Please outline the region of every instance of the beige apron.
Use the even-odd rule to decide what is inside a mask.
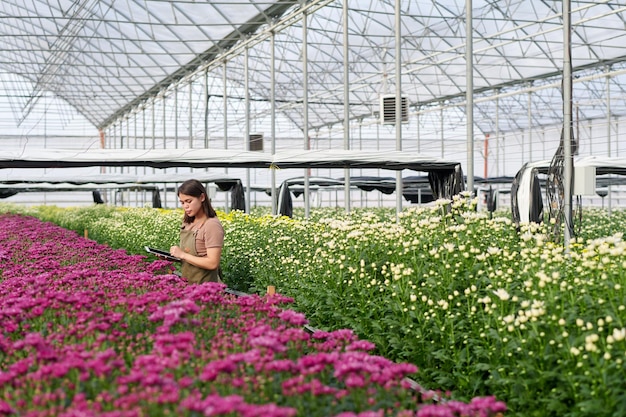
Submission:
[[[219,271],[219,268],[215,270],[209,270],[197,267],[182,260],[182,276],[187,279],[189,283],[221,282]],[[196,237],[198,230],[187,230],[181,229],[180,234],[180,246],[182,250],[194,256],[198,256],[196,249]]]

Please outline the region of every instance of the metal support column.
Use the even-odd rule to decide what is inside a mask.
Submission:
[[[302,55],[303,77],[303,123],[304,145],[304,150],[309,150],[310,148],[309,142],[308,101],[308,41],[307,37],[308,29],[308,14],[305,10],[302,15]],[[304,192],[305,214],[305,218],[309,219],[310,215],[309,176],[310,168],[305,168],[304,175]]]
[[[612,110],[611,103],[610,78],[609,72],[611,68],[607,67],[606,84],[607,108],[607,121],[606,119],[607,127],[607,151],[609,159],[612,155],[611,144],[612,135],[611,128],[611,114]],[[612,213],[612,188],[610,182],[607,186],[608,206],[608,211],[609,217]]]
[[[250,151],[250,105],[249,82],[249,48],[246,46],[244,54],[244,67],[245,111],[245,133],[244,138],[246,151]],[[250,168],[246,168],[245,212],[246,213],[250,212],[251,197],[250,182]]]
[[[466,127],[467,131],[467,163],[468,167],[467,176],[467,189],[473,197],[474,189],[474,145],[473,122],[473,27],[472,0],[466,0],[466,78],[466,113],[467,123]]]
[[[271,80],[270,89],[271,125],[271,154],[275,156],[276,150],[276,102],[275,98],[276,94],[276,84],[275,61],[275,33],[272,31],[270,39],[270,74]],[[271,177],[271,187],[272,215],[278,215],[276,177],[276,169],[270,169]]]
[[[563,127],[564,133],[564,195],[564,246],[568,248],[573,233],[572,222],[572,180],[573,176],[572,151],[571,145],[572,139],[571,131],[572,125],[572,78],[571,55],[571,27],[570,0],[563,0],[563,36],[564,40],[563,71],[563,77],[564,123]]]
[[[401,95],[402,89],[402,67],[401,44],[402,39],[401,34],[401,0],[396,0],[395,3],[395,87],[395,115],[396,151],[402,151],[402,99]],[[403,187],[402,178],[402,170],[396,170],[396,221],[399,222],[399,216],[402,210]]]
[[[350,150],[350,128],[349,103],[350,99],[349,82],[349,47],[348,24],[348,0],[343,0],[343,56],[344,54],[343,65],[344,111],[344,150]],[[350,169],[346,167],[344,175],[345,212],[351,212],[350,176]]]
[[[224,149],[228,149],[228,92],[227,65],[227,61],[223,61],[223,66],[222,80],[223,86],[223,133]],[[230,201],[227,195],[225,199],[225,211],[228,213],[230,210]],[[229,170],[227,166],[225,169],[225,173],[228,174]]]

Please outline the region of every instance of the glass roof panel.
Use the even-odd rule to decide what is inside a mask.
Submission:
[[[342,123],[344,107],[344,63],[343,2],[338,0],[281,1],[223,0],[219,1],[183,0],[3,0],[0,4],[0,35],[4,41],[0,53],[0,71],[24,77],[33,84],[21,83],[23,98],[12,98],[13,112],[22,120],[44,91],[64,99],[99,128],[139,105],[150,96],[164,95],[172,85],[208,64],[217,81],[224,70],[220,60],[227,60],[226,74],[231,88],[244,88],[243,48],[237,56],[229,55],[230,48],[254,38],[249,48],[249,93],[257,102],[270,100],[270,29],[275,29],[276,89],[279,111],[297,127],[303,129],[304,52],[307,57],[309,112],[307,116],[311,130]],[[494,128],[494,96],[515,90],[532,92],[530,103],[525,95],[505,97],[498,103],[509,112],[500,111],[499,129],[516,129],[526,127],[529,104],[535,110],[534,123],[558,122],[562,110],[557,86],[563,65],[563,36],[561,2],[535,0],[473,1],[473,85],[478,96],[476,124],[484,132]],[[401,42],[402,90],[414,112],[442,103],[455,104],[462,108],[466,88],[465,35],[465,0],[424,0],[401,2]],[[625,75],[620,71],[626,61],[623,46],[626,42],[626,6],[622,0],[572,1],[572,63],[577,77],[586,76],[592,78],[575,86],[576,99],[583,104],[601,100],[608,87],[613,98],[611,113],[626,114],[623,88]],[[361,119],[377,114],[379,95],[395,93],[395,0],[356,0],[348,2],[348,53],[350,118]],[[581,108],[581,117],[601,117],[603,109],[593,104]],[[306,52],[304,48],[302,9],[311,10],[307,17]],[[612,70],[609,87],[597,75]]]

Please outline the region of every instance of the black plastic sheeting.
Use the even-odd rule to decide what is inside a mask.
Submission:
[[[14,195],[18,194],[18,191],[9,189],[10,190],[0,190],[0,199],[8,198]]]
[[[429,183],[428,177],[424,176],[410,176],[402,178],[402,185],[403,189],[402,194],[405,199],[412,203],[427,203],[436,200]],[[396,179],[392,177],[359,176],[350,178],[350,184],[364,191],[370,192],[375,190],[387,195],[392,194],[396,192]]]
[[[92,193],[92,197],[95,204],[104,204],[104,201],[99,190],[93,190]]]
[[[162,208],[162,204],[160,196],[160,193],[158,189],[154,189],[152,193],[152,207],[155,208]]]
[[[529,210],[529,222],[541,223],[543,220],[543,204],[540,181],[537,174],[539,172],[535,169],[531,170],[532,175],[530,185],[529,204],[527,208],[521,208]],[[513,180],[511,187],[511,197],[512,219],[515,225],[519,228],[521,219],[520,212],[520,207],[518,199],[518,193],[522,176],[525,170],[523,167],[516,175]]]
[[[450,199],[465,189],[465,184],[461,168],[458,165],[455,169],[430,171],[427,176],[411,176],[402,178],[403,197],[408,201],[414,204],[428,203],[441,198]],[[349,179],[349,185],[368,192],[375,191],[388,195],[396,192],[396,179],[392,177],[356,176]],[[291,194],[297,197],[303,194],[304,178],[294,178],[281,183],[279,201],[278,214],[291,217],[293,211]],[[317,188],[330,187],[340,187],[345,185],[345,177],[336,179],[328,178],[309,178],[309,186]]]
[[[219,188],[219,190],[224,192],[232,190],[233,187],[237,186],[238,183],[241,184],[241,180],[237,179],[234,179],[230,180],[219,180],[213,181],[218,188]]]
[[[239,179],[230,189],[231,195],[231,210],[240,210],[245,212],[246,207],[245,198],[244,188],[242,183]]]
[[[3,152],[0,156],[0,168],[62,168],[98,166],[127,167],[133,166],[159,168],[187,167],[192,168],[230,167],[235,168],[278,168],[283,169],[306,168],[335,168],[339,169],[354,168],[366,169],[371,168],[378,168],[397,171],[407,169],[426,172],[452,169],[461,163],[398,151],[313,150],[288,150],[271,154],[252,151],[236,151],[225,149],[96,149],[88,150],[58,149],[40,149],[31,151]]]
[[[278,210],[278,214],[283,216],[292,217],[293,213],[293,206],[291,194],[289,187],[286,183],[283,183],[280,188],[279,201]]]
[[[429,182],[435,199],[450,199],[454,196],[465,190],[465,184],[462,170],[459,164],[454,169],[448,170],[443,170],[429,171],[428,176]]]

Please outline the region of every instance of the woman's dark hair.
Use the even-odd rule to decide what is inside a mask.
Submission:
[[[202,183],[195,179],[191,179],[185,181],[179,186],[177,191],[177,195],[183,194],[199,198],[204,194],[205,198],[202,202],[202,208],[207,217],[216,217],[217,215],[211,204],[210,199],[206,190]],[[183,221],[186,223],[190,223],[193,222],[195,217],[191,217],[186,214],[185,213]]]

